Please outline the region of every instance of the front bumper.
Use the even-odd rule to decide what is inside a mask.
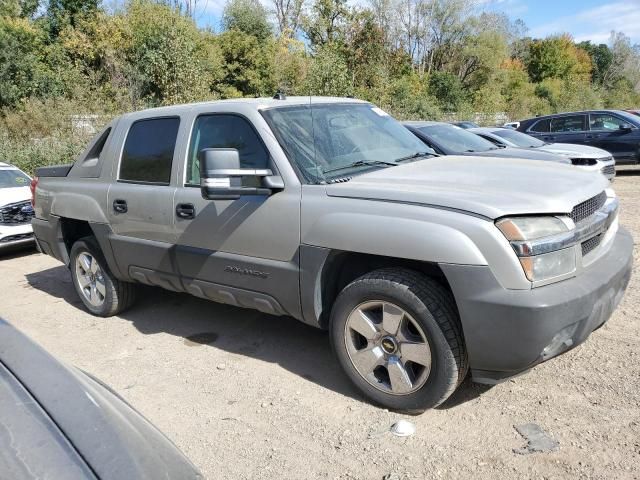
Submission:
[[[6,249],[23,245],[33,244],[35,240],[32,227],[30,223],[15,225],[0,225],[0,251]]]
[[[630,278],[633,260],[633,239],[627,231],[620,227],[607,253],[587,267],[576,277],[556,283],[527,290],[507,290],[500,285],[488,267],[443,264],[441,267],[452,289],[460,314],[473,380],[482,383],[497,383],[525,371],[542,362],[564,353],[586,340],[593,331],[605,323],[621,300]]]

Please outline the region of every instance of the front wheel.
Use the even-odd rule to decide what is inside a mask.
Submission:
[[[466,376],[468,365],[459,321],[453,298],[448,291],[432,279],[408,269],[390,268],[368,273],[349,284],[339,295],[332,311],[330,328],[332,343],[338,359],[349,378],[369,399],[391,409],[416,414],[440,404],[449,397]]]
[[[98,245],[92,237],[86,237],[73,244],[70,254],[70,268],[74,286],[81,300],[89,312],[97,316],[106,317],[115,315],[130,307],[134,300],[135,288],[133,284],[120,281],[113,276],[106,263]]]

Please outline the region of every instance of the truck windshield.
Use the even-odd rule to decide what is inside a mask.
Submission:
[[[505,128],[492,131],[492,133],[501,137],[507,140],[515,145],[515,146],[525,148],[538,148],[544,146],[546,143],[536,138],[526,134],[510,129],[503,129]]]
[[[347,176],[377,168],[393,167],[396,163],[414,160],[436,153],[427,147],[395,120],[383,111],[369,104],[349,104],[335,103],[329,104],[297,105],[267,109],[263,114],[284,150],[306,179],[313,183],[319,183],[338,177]]]
[[[425,135],[436,144],[441,146],[445,150],[451,153],[478,152],[483,152],[498,149],[495,145],[489,141],[482,138],[475,134],[458,127],[447,124],[436,124],[416,128],[417,130]]]
[[[7,188],[24,187],[29,186],[30,180],[28,176],[27,176],[19,170],[15,169],[0,169],[0,188]]]

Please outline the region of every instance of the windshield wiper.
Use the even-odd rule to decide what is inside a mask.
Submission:
[[[424,152],[417,152],[413,154],[396,159],[395,162],[400,162],[404,161],[418,158],[428,156],[438,156],[440,155],[434,152],[426,152],[422,151]]]
[[[362,160],[358,160],[349,164],[338,167],[333,168],[323,171],[324,174],[342,170],[363,166],[377,165],[398,166],[398,164],[394,162],[385,161],[377,160],[366,161]]]

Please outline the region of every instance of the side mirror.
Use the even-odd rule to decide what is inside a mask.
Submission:
[[[624,124],[620,124],[619,129],[619,130],[624,131],[630,131],[632,130],[632,126],[631,125],[627,123],[622,123]]]
[[[200,169],[201,187],[201,192],[204,199],[214,200],[219,199],[234,200],[243,195],[270,195],[273,189],[284,187],[281,178],[273,176],[272,171],[268,169],[241,169],[239,154],[236,149],[228,148],[208,148],[200,151],[198,155]],[[242,177],[254,177],[266,180],[262,184],[267,184],[266,188],[256,187],[242,187]]]

